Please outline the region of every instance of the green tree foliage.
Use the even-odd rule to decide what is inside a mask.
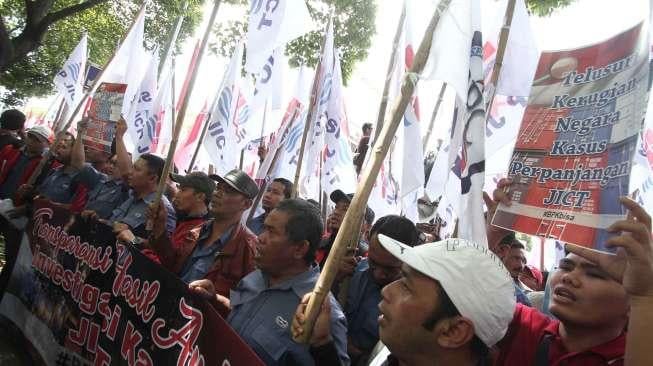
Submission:
[[[528,0],[527,3],[528,8],[531,14],[538,16],[549,16],[554,11],[559,8],[565,7],[573,2],[575,0]]]
[[[329,14],[333,11],[334,17],[335,45],[340,51],[341,66],[344,80],[347,80],[352,73],[355,63],[366,58],[375,30],[376,1],[372,0],[307,0],[309,11],[316,24],[324,25],[328,23]],[[302,64],[313,66],[317,64],[324,37],[325,26],[321,26],[318,30],[309,33],[289,43],[285,49],[291,66],[296,67]],[[211,45],[211,50],[220,55],[227,57],[231,55],[238,39],[242,38],[247,32],[246,19],[218,24],[214,30],[218,40]],[[246,7],[248,1],[236,1]]]
[[[52,80],[65,60],[81,38],[82,31],[87,31],[89,38],[89,61],[102,66],[115,50],[143,1],[117,0],[38,0],[0,0],[0,55],[0,84],[5,90],[0,93],[0,101],[8,105],[20,104],[26,98],[51,94],[53,90]],[[154,43],[160,45],[160,51],[164,48],[177,17],[183,12],[181,0],[156,0],[148,3],[145,29],[150,48]],[[193,32],[201,17],[202,0],[188,0],[186,15],[179,39],[182,40]],[[48,23],[57,14],[66,15],[44,27],[42,23]]]

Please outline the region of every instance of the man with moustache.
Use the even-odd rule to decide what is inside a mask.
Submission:
[[[222,176],[216,175],[209,176],[217,182],[210,204],[209,211],[211,218],[201,228],[192,249],[186,257],[179,260],[182,264],[178,274],[183,281],[190,284],[195,281],[201,280],[211,285],[211,299],[223,299],[229,297],[230,291],[234,289],[240,280],[255,269],[254,258],[257,240],[255,235],[241,223],[243,213],[252,206],[253,200],[258,195],[258,188],[255,182],[243,171],[235,169]],[[225,310],[220,300],[215,306],[224,314]]]
[[[229,299],[218,299],[231,309],[227,320],[230,325],[267,365],[313,365],[308,345],[298,344],[291,339],[290,330],[290,321],[302,297],[314,288],[318,278],[320,269],[315,263],[315,252],[319,242],[323,227],[319,209],[309,202],[299,199],[284,200],[266,217],[264,231],[260,234],[255,258],[257,269],[245,277],[232,292]],[[349,365],[349,360],[346,350],[346,320],[334,297],[329,295],[330,307],[330,334],[333,341],[334,356],[339,364]],[[190,284],[191,290],[208,298],[215,298],[214,291],[210,281],[200,281]]]

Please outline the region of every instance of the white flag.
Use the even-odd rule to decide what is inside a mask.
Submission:
[[[277,0],[273,1],[251,0],[248,30],[247,36],[246,71],[256,75],[264,66],[268,58],[275,49],[313,30],[314,25],[304,0]]]
[[[163,70],[161,80],[161,85],[158,86],[153,108],[156,119],[156,124],[154,130],[154,138],[152,142],[152,151],[156,151],[156,153],[164,156],[168,153],[165,147],[169,146],[172,139],[172,132],[174,123],[173,119],[174,115],[173,111],[176,107],[173,100],[173,88],[172,84],[174,77],[175,70],[170,65]]]
[[[324,124],[326,121],[325,116],[329,100],[329,95],[331,91],[331,85],[333,81],[334,63],[334,38],[332,21],[330,22],[328,28],[325,41],[325,45],[321,59],[320,67],[316,70],[312,93],[316,99],[313,107],[312,116],[312,121],[310,121],[304,157],[302,162],[300,188],[300,193],[303,197],[316,198],[322,193],[319,190],[319,162],[324,149]]]
[[[217,102],[212,110],[207,133],[203,145],[216,168],[218,174],[224,174],[233,169],[238,168],[240,155],[239,140],[243,142],[242,137],[237,136],[237,124],[245,124],[247,116],[246,106],[240,86],[240,76],[243,47],[241,42],[235,50],[223,80]],[[244,141],[242,147],[249,141]]]
[[[147,67],[149,58],[143,46],[144,38],[145,9],[138,15],[131,30],[124,40],[114,57],[113,61],[108,65],[103,77],[103,81],[117,83],[123,83],[128,85],[126,90],[121,114],[124,116],[129,116],[131,106]]]
[[[539,52],[530,23],[528,12],[524,0],[516,0],[514,11],[503,60],[503,64],[499,75],[498,86],[486,85],[486,92],[496,87],[496,94],[501,95],[519,97],[528,97],[539,58]],[[488,21],[483,23],[484,45],[486,71],[488,78],[496,60],[500,31],[504,21],[508,0],[502,0],[498,2],[483,2],[484,15],[488,10],[492,15],[487,17]]]
[[[445,197],[454,208],[454,212],[459,218],[458,233],[459,237],[473,241],[482,245],[487,245],[483,207],[482,191],[484,183],[485,157],[484,153],[485,127],[485,105],[483,95],[483,78],[482,37],[480,29],[480,0],[454,0],[443,16],[443,21],[438,27],[434,36],[431,58],[428,63],[433,66],[429,73],[438,79],[447,81],[457,92],[457,107],[455,112],[449,149],[448,167],[452,170],[448,174]],[[463,87],[459,79],[461,75],[465,75],[466,82]],[[459,51],[466,49],[465,54]]]
[[[154,109],[154,103],[157,92],[157,75],[159,59],[155,52],[149,56],[150,60],[148,68],[136,92],[136,96],[130,109],[130,114],[126,119],[130,136],[134,145],[133,157],[134,159],[143,154],[151,152],[152,143],[156,135],[155,129],[157,118]]]
[[[355,191],[357,184],[356,172],[352,163],[352,151],[349,144],[349,135],[344,101],[342,93],[342,80],[340,63],[339,58],[335,55],[333,76],[328,95],[327,109],[325,115],[325,150],[323,159],[322,176],[322,186],[324,191],[329,193],[337,189],[341,189],[345,192],[351,192]]]
[[[75,109],[83,96],[83,86],[85,78],[85,73],[87,61],[87,36],[85,32],[80,41],[64,64],[62,68],[56,75],[54,79],[54,83],[57,89],[64,97],[69,109]]]
[[[256,177],[257,179],[274,178],[285,178],[291,181],[294,181],[300,147],[304,129],[307,111],[308,97],[306,68],[302,66],[299,71],[296,85],[293,96],[287,108],[280,127],[273,137],[269,146],[269,151]],[[278,156],[277,161],[274,167],[271,167],[272,161],[278,150]]]

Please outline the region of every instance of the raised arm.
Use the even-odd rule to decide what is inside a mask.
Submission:
[[[117,166],[121,174],[125,177],[131,172],[133,166],[131,157],[124,143],[124,136],[127,130],[127,125],[125,120],[121,117],[116,126],[116,131],[115,136],[116,144]]]
[[[77,130],[77,136],[73,145],[71,156],[70,166],[78,170],[82,169],[85,163],[85,158],[84,145],[82,139],[86,132],[88,127],[88,118],[84,118],[78,123]]]

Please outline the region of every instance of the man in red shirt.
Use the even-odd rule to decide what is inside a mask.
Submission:
[[[568,244],[566,248],[570,253],[559,263],[559,269],[553,273],[550,282],[552,294],[549,310],[558,320],[551,319],[532,308],[517,305],[513,320],[506,336],[499,345],[500,351],[495,365],[568,365],[624,365],[626,349],[626,328],[639,327],[632,319],[639,319],[651,312],[653,301],[653,261],[651,237],[651,218],[636,202],[624,197],[620,201],[630,212],[628,219],[615,222],[608,230],[622,235],[608,239],[607,246],[620,249],[622,255],[615,256]],[[511,180],[505,179],[500,181],[494,194],[495,201],[510,205],[509,193],[503,190],[510,186]],[[643,354],[634,348],[629,357]]]
[[[215,188],[215,182],[204,173],[197,171],[186,175],[170,174],[170,179],[178,184],[179,190],[172,202],[177,215],[176,228],[169,239],[165,234],[165,226],[159,222],[152,236],[158,239],[152,242],[152,250],[147,249],[143,252],[150,258],[160,263],[173,273],[178,273],[193,249],[199,237],[201,228],[208,219],[208,205]]]

